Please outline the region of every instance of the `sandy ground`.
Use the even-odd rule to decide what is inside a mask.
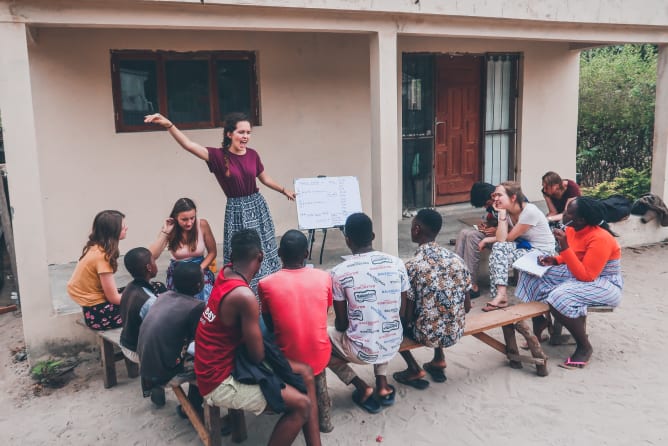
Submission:
[[[648,247],[624,249],[623,261],[625,284],[623,303],[614,313],[590,315],[588,326],[595,352],[587,369],[571,371],[555,366],[572,352],[573,346],[544,347],[550,358],[550,376],[543,378],[537,377],[532,366],[517,371],[509,368],[503,356],[472,337],[466,337],[446,352],[448,381],[444,384],[433,383],[428,391],[420,391],[394,383],[398,390],[397,403],[378,415],[369,415],[354,406],[350,398],[352,389],[344,387],[332,374],[328,376],[335,430],[322,436],[324,445],[377,444],[380,435],[386,445],[477,444],[512,445],[668,445],[668,417],[666,413],[668,382],[665,377],[668,354],[664,340],[668,338],[665,290],[668,285],[668,242]],[[20,318],[12,314],[0,315],[0,408],[0,436],[3,444],[22,445],[182,445],[199,443],[194,430],[175,414],[176,400],[169,390],[167,406],[156,410],[148,400],[141,398],[138,379],[128,379],[123,368],[119,366],[119,385],[109,390],[103,389],[100,365],[95,352],[81,354],[84,361],[75,371],[76,377],[63,388],[54,390],[34,388],[26,362],[13,363],[13,352],[22,346]],[[247,416],[249,437],[245,445],[265,444],[277,416]],[[420,363],[431,359],[428,348],[415,351]],[[403,361],[398,357],[390,364],[390,373],[402,369]],[[371,368],[358,368],[361,376],[371,382]],[[480,311],[484,299],[476,299],[474,311]],[[304,444],[301,435],[295,444]],[[502,337],[500,328],[494,336]]]

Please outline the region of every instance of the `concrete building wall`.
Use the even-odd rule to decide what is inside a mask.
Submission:
[[[296,33],[184,32],[41,29],[36,43],[29,47],[36,120],[46,228],[48,263],[62,263],[76,260],[86,239],[94,215],[101,209],[118,209],[126,213],[129,226],[128,238],[120,244],[122,253],[137,245],[147,245],[153,240],[176,199],[185,196],[195,199],[202,216],[208,217],[218,241],[222,242],[225,197],[205,163],[184,151],[164,132],[116,133],[114,128],[109,49],[163,49],[179,51],[232,49],[257,51],[261,102],[262,125],[254,128],[250,145],[259,151],[268,173],[281,184],[292,187],[293,179],[319,175],[354,175],[359,178],[364,209],[370,208],[369,49],[368,36]],[[261,186],[273,214],[278,234],[296,226],[296,206],[281,195]],[[186,131],[189,137],[203,145],[218,146],[223,136],[220,129]]]

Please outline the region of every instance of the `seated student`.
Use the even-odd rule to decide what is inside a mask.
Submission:
[[[476,298],[480,296],[480,292],[478,284],[478,274],[481,252],[478,244],[486,237],[491,237],[495,236],[498,222],[497,217],[497,213],[493,206],[493,200],[492,195],[495,190],[495,186],[491,184],[482,182],[477,182],[472,186],[470,194],[470,203],[475,207],[486,207],[486,214],[476,228],[466,228],[461,230],[456,241],[455,249],[455,253],[464,260],[465,264],[471,275],[471,285],[470,298]]]
[[[409,284],[405,266],[399,258],[372,249],[374,236],[371,219],[363,213],[354,213],[347,218],[344,229],[346,243],[353,255],[332,269],[335,326],[328,329],[333,348],[328,367],[347,385],[352,383],[356,388],[352,396],[354,403],[370,413],[379,413],[383,407],[394,404],[396,391],[387,381],[387,365],[399,350],[403,337],[403,331],[400,316],[401,304],[409,288]],[[373,365],[376,379],[376,391],[364,382],[347,363]]]
[[[320,434],[317,428],[312,429],[309,420],[312,406],[315,402],[315,385],[310,367],[290,360],[288,367],[301,375],[306,383],[307,395],[292,385],[281,380],[271,381],[279,387],[242,383],[235,375],[242,371],[237,369],[242,352],[244,365],[260,368],[270,352],[265,349],[259,323],[259,304],[249,284],[260,268],[264,256],[259,235],[253,228],[237,231],[231,238],[231,263],[224,266],[220,272],[197,328],[195,356],[195,369],[198,385],[206,402],[212,405],[248,411],[258,415],[270,408],[275,412],[283,414],[273,430],[268,445],[288,445],[292,443],[302,428],[307,445],[320,445]],[[277,375],[292,372],[273,368]]]
[[[471,286],[470,275],[462,259],[450,251],[438,245],[435,240],[442,226],[442,217],[437,211],[429,209],[421,209],[411,223],[411,240],[419,245],[414,257],[406,262],[406,267],[410,284],[402,322],[405,328],[404,333],[420,344],[434,348],[434,356],[431,362],[423,364],[424,372],[419,366],[410,351],[399,352],[409,367],[404,371],[394,373],[393,377],[399,382],[420,389],[425,389],[430,383],[422,379],[427,371],[436,382],[446,382],[444,370],[446,366],[443,348],[453,346],[463,335],[465,316],[471,306],[468,291]]]
[[[547,219],[551,222],[558,222],[562,220],[562,215],[569,201],[576,197],[581,196],[581,192],[579,187],[575,181],[568,179],[563,180],[556,172],[548,171],[542,177],[542,191],[548,210]]]
[[[553,265],[542,278],[521,272],[516,292],[517,297],[524,301],[546,301],[550,306],[551,314],[567,328],[577,343],[575,351],[561,366],[568,368],[584,368],[592,356],[593,348],[586,333],[587,306],[617,306],[621,300],[623,281],[620,262],[621,250],[612,232],[603,218],[605,210],[599,201],[588,197],[579,197],[569,203],[563,219],[572,222],[564,231],[555,228],[554,232],[561,249],[559,255],[540,258],[539,262],[544,265]],[[547,320],[533,322],[536,336],[540,339],[541,331],[547,327]]]
[[[289,230],[281,237],[278,253],[283,265],[282,269],[258,281],[258,293],[261,303],[263,317],[269,331],[274,333],[276,343],[287,359],[307,364],[312,368],[314,375],[322,374],[328,363],[331,353],[331,346],[327,332],[327,311],[332,305],[332,278],[326,271],[305,267],[305,261],[308,257],[308,240],[302,232],[295,230]],[[312,429],[318,429],[318,407],[316,403],[312,408],[309,422],[314,423]],[[324,426],[325,430],[332,429]]]
[[[181,263],[174,269],[174,289],[163,293],[152,306],[140,326],[137,351],[140,359],[140,372],[144,396],[150,396],[155,405],[160,406],[165,405],[164,385],[178,374],[184,372],[184,362],[186,349],[195,336],[195,331],[200,317],[205,307],[204,303],[193,297],[203,289],[203,276],[199,265],[192,263]],[[195,408],[201,407],[201,399],[196,386],[189,386],[188,397]]]
[[[157,266],[149,250],[141,246],[128,251],[124,258],[125,267],[134,279],[126,286],[121,296],[120,313],[123,320],[123,326],[120,337],[120,345],[125,357],[136,363],[139,363],[139,357],[136,352],[140,326],[149,309],[156,300],[156,295],[167,290],[161,282],[149,282],[158,272]]]
[[[119,306],[121,298],[113,276],[117,269],[117,260],[119,256],[119,241],[125,238],[127,231],[124,214],[115,210],[106,210],[100,212],[95,216],[91,232],[67,287],[68,294],[82,309],[86,325],[93,330],[104,330],[122,327],[122,320]]]
[[[207,220],[197,217],[197,210],[194,202],[188,198],[180,198],[175,203],[169,217],[164,222],[157,240],[149,247],[155,259],[167,248],[172,257],[166,273],[167,289],[173,289],[173,271],[178,262],[191,262],[199,265],[204,275],[204,286],[201,292],[195,296],[198,300],[207,301],[214,283],[215,261],[217,253],[216,241]]]
[[[487,243],[493,243],[489,262],[490,278],[490,290],[493,299],[481,309],[485,312],[494,311],[508,306],[507,288],[508,284],[508,273],[511,266],[515,261],[530,251],[539,251],[545,254],[553,254],[555,249],[555,241],[545,216],[534,204],[525,202],[519,182],[502,182],[494,192],[495,201],[494,206],[498,212],[498,225],[495,237],[487,237],[480,242],[481,251]]]

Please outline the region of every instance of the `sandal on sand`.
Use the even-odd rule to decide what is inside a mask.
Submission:
[[[571,370],[584,368],[588,363],[587,361],[579,362],[581,361],[572,361],[570,357],[563,363],[558,364],[560,367]]]
[[[429,387],[430,383],[428,381],[421,378],[413,379],[408,379],[408,375],[407,371],[403,371],[399,372],[395,372],[392,377],[398,382],[402,384],[407,385],[419,390],[423,390]]]
[[[388,384],[388,386],[392,391],[391,393],[383,396],[379,395],[377,395],[378,400],[382,406],[391,406],[395,403],[396,390],[393,386]]]
[[[360,395],[357,389],[352,393],[352,398],[353,402],[361,408],[368,412],[372,414],[376,414],[381,412],[382,408],[379,402],[372,395],[368,397],[365,401],[360,401]]]
[[[448,379],[445,374],[444,369],[434,366],[430,363],[424,363],[423,368],[426,372],[430,374],[430,375],[434,381],[440,383],[444,382]]]
[[[483,312],[489,312],[509,307],[508,306],[508,304],[497,305],[493,304],[489,301],[482,309]]]

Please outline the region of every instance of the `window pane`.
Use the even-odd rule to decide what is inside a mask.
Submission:
[[[208,60],[167,60],[165,64],[165,71],[167,91],[168,116],[174,123],[190,123],[210,121],[209,64]]]
[[[156,62],[148,60],[121,60],[118,65],[120,74],[122,121],[124,125],[143,125],[144,115],[158,112]]]
[[[251,71],[252,68],[250,60],[216,60],[216,72],[218,87],[218,93],[219,109],[221,118],[231,112],[240,112],[244,113],[252,119],[254,115],[251,109],[251,83],[253,78]]]

